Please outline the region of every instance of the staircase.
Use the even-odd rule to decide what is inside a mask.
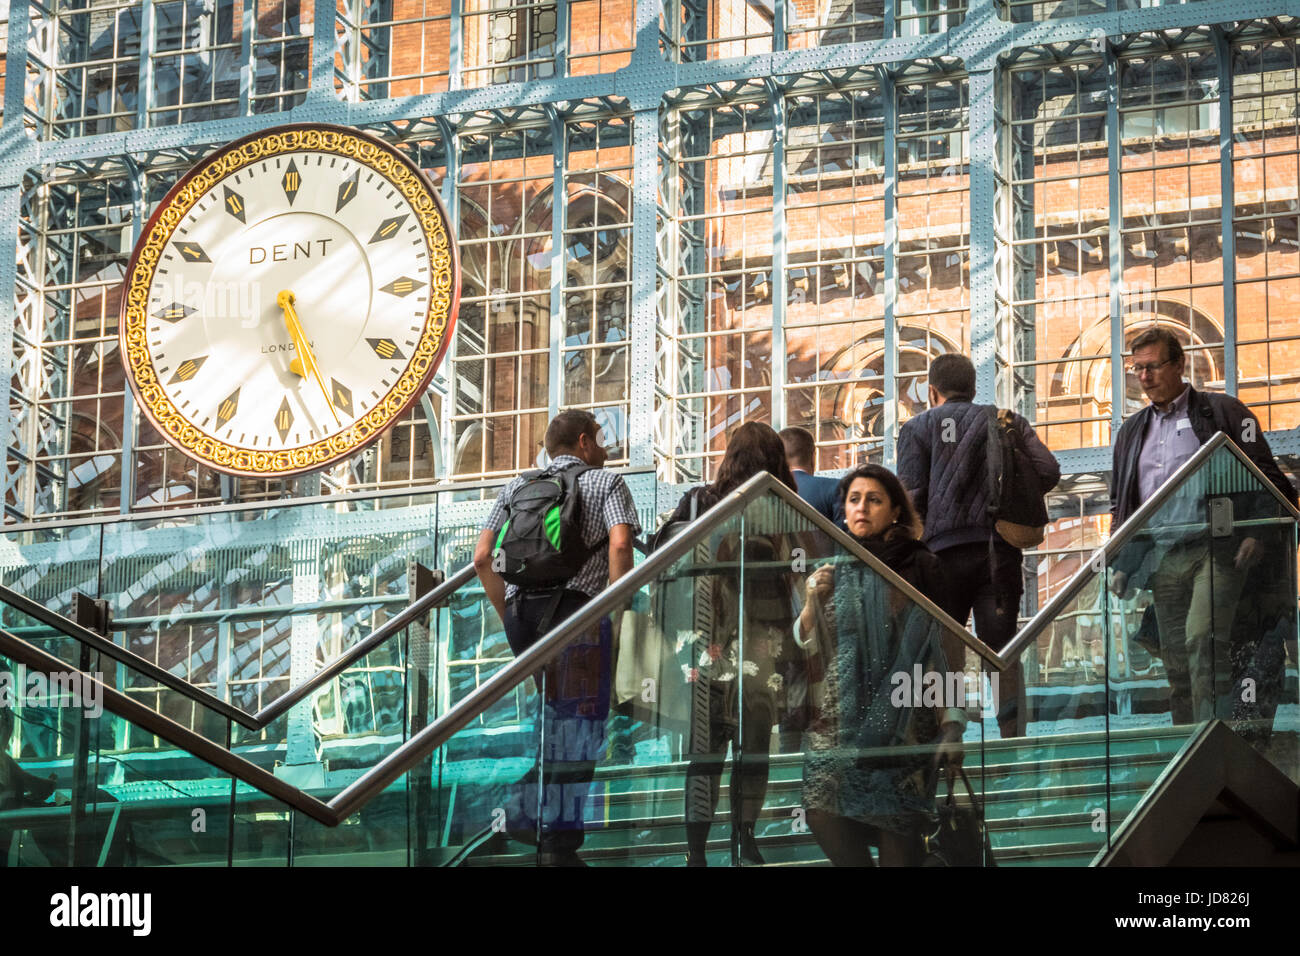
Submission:
[[[1105,734],[1083,733],[986,742],[983,769],[968,760],[967,770],[975,787],[982,787],[993,852],[999,866],[1053,865],[1086,866],[1104,845],[1108,778]],[[683,818],[685,761],[654,766],[597,769],[582,856],[591,865],[680,866],[687,850]],[[794,813],[801,800],[802,754],[773,755],[766,801],[756,829],[760,849],[768,865],[827,865],[825,856]],[[1134,807],[1189,736],[1191,727],[1168,727],[1111,734],[1110,817],[1120,820]],[[534,848],[500,838],[464,861],[471,866],[534,865]],[[724,771],[720,804],[710,836],[708,855],[710,866],[730,866],[728,782],[731,764]],[[959,802],[966,799],[959,786]]]

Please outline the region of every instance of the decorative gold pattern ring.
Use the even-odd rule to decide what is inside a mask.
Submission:
[[[246,477],[287,477],[320,469],[356,452],[378,438],[425,390],[448,346],[459,307],[460,273],[457,251],[442,204],[424,172],[384,141],[349,128],[316,124],[298,124],[252,135],[228,144],[198,164],[167,193],[143,231],[126,270],[120,320],[121,354],[137,400],[161,435],[188,456],[225,473]],[[272,156],[299,151],[325,152],[354,159],[383,176],[406,198],[418,218],[430,261],[430,299],[419,341],[400,378],[369,412],[346,429],[325,439],[276,452],[252,449],[226,443],[200,430],[166,397],[146,344],[147,307],[149,294],[161,256],[174,231],[198,201],[226,177],[244,167]]]

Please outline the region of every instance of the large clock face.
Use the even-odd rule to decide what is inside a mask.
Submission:
[[[324,467],[372,442],[424,391],[450,339],[458,302],[458,266],[447,218],[426,176],[391,146],[347,128],[312,124],[284,127],[233,142],[199,164],[165,198],[143,232],[128,269],[121,321],[122,354],[141,407],[166,438],[190,456],[228,474],[284,477]]]

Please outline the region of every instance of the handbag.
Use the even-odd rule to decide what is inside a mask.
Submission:
[[[970,806],[958,806],[955,801],[952,779],[948,780],[948,792],[946,800],[923,827],[923,867],[995,866],[981,802],[976,796],[964,768],[959,768],[959,775],[970,796]],[[937,789],[937,769],[934,782],[929,789],[933,794]]]
[[[660,680],[665,650],[663,637],[647,612],[635,610],[625,610],[621,616],[614,680],[615,703],[621,705],[632,702],[634,706],[640,704],[647,689],[646,679],[653,680],[656,691],[646,703],[653,704],[657,696],[657,686]]]
[[[1162,658],[1160,643],[1160,631],[1154,603],[1147,606],[1143,614],[1139,628],[1134,637],[1134,643],[1143,649],[1153,658]]]

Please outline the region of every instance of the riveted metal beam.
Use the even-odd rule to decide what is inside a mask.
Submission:
[[[1235,230],[1233,221],[1235,206],[1232,51],[1222,30],[1215,28],[1214,35],[1219,82],[1218,87],[1220,128],[1219,137],[1220,183],[1220,211],[1222,242],[1222,260],[1225,265],[1222,271],[1223,297],[1224,380],[1225,393],[1233,396],[1237,395],[1238,359],[1237,350],[1236,269]]]
[[[772,173],[772,220],[774,232],[771,265],[771,398],[771,426],[779,431],[786,426],[786,343],[785,322],[788,293],[785,168],[786,112],[785,99],[780,89],[768,78],[772,115],[771,163]],[[785,0],[775,0],[776,8],[783,8]]]

